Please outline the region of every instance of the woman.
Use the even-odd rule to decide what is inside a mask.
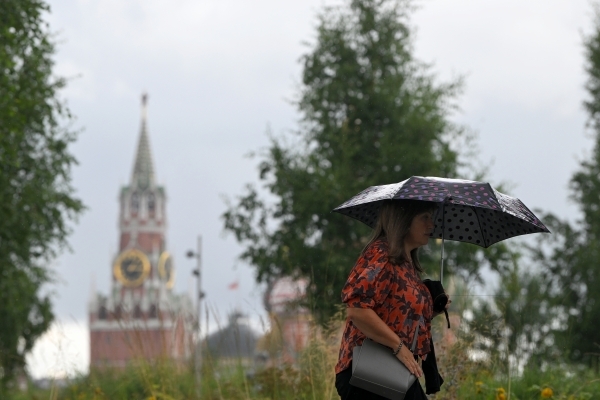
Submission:
[[[371,239],[360,255],[342,291],[342,301],[347,304],[347,317],[336,367],[336,388],[342,400],[355,399],[385,399],[380,396],[349,384],[352,373],[352,353],[354,346],[361,345],[365,337],[389,347],[391,352],[396,352],[396,356],[417,378],[424,375],[418,360],[424,360],[433,349],[431,337],[431,320],[434,316],[432,298],[427,288],[422,282],[420,275],[423,271],[417,256],[418,248],[427,244],[434,227],[433,214],[438,205],[430,202],[407,200],[390,200],[383,203],[379,213],[379,217]],[[417,379],[405,396],[406,400],[427,399]],[[426,375],[428,391],[437,385],[437,391],[442,381],[429,382],[431,373]],[[420,325],[416,347],[414,355],[410,349],[416,329]],[[434,380],[441,379],[434,364]],[[436,363],[433,353],[429,363]]]

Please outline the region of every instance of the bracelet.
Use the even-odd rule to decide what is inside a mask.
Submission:
[[[393,353],[394,356],[398,354],[401,349],[403,345],[403,343],[401,340],[400,343],[397,348]]]

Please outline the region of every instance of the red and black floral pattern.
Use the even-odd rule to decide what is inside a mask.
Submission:
[[[400,265],[391,263],[388,259],[388,245],[385,240],[381,239],[371,244],[364,253],[357,260],[342,291],[342,302],[353,308],[370,308],[407,344],[412,344],[415,330],[423,316],[424,326],[420,326],[415,354],[422,356],[430,352],[431,324],[433,313],[431,295],[410,263],[406,262]],[[336,374],[349,367],[352,359],[352,353],[354,346],[361,345],[366,336],[347,318],[341,342],[338,362],[335,367]]]

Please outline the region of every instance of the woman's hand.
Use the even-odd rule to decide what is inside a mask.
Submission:
[[[418,363],[415,359],[413,354],[404,344],[401,349],[396,356],[406,367],[411,373],[419,378],[423,375],[423,371]]]

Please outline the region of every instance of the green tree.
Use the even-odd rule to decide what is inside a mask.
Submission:
[[[513,252],[513,264],[511,269],[500,272],[498,285],[490,300],[480,298],[478,306],[473,307],[473,318],[469,328],[475,334],[474,348],[485,352],[492,363],[496,364],[494,370],[515,373],[523,367],[542,367],[549,359],[553,353],[554,347],[553,337],[551,332],[554,319],[554,309],[547,295],[547,277],[534,270],[524,270],[524,264],[519,252]]]
[[[597,242],[600,238],[600,67],[600,12],[596,11],[595,32],[586,39],[585,46],[587,62],[586,69],[588,76],[586,87],[589,98],[583,103],[588,113],[588,124],[595,134],[593,151],[589,158],[581,163],[579,169],[573,176],[570,183],[571,197],[579,206],[583,217],[574,229],[565,228],[565,232],[571,235],[568,239],[576,243],[574,254],[562,264],[553,264],[553,273],[556,285],[562,289],[562,299],[568,307],[567,327],[563,341],[567,340],[571,342],[571,356],[575,359],[584,359],[595,353],[600,354],[600,333],[597,328],[597,317],[600,313],[600,272],[597,267],[600,262],[600,246]],[[560,252],[573,253],[570,249],[564,248]]]
[[[572,224],[551,214],[544,216],[553,232],[552,237],[543,238],[533,252],[534,259],[548,272],[547,292],[554,312],[555,325],[552,333],[557,351],[575,361],[593,362],[597,366],[600,353],[600,332],[597,328],[597,318],[600,312],[600,250],[600,66],[600,10],[596,11],[595,30],[585,41],[587,82],[585,87],[588,93],[588,99],[583,102],[588,114],[588,126],[594,133],[594,146],[589,158],[581,162],[579,167],[570,180],[571,199],[578,205],[581,211],[582,219]]]
[[[49,326],[53,318],[49,296],[41,293],[42,286],[53,279],[47,267],[48,263],[66,243],[68,219],[76,216],[84,207],[74,196],[70,183],[70,169],[76,161],[68,151],[68,146],[75,138],[75,133],[61,126],[69,121],[71,115],[57,94],[66,82],[52,75],[54,47],[44,15],[50,9],[42,0],[5,0],[0,2],[0,384],[0,391],[5,390],[25,365],[25,356],[32,348],[36,340]]]
[[[600,272],[597,267],[600,262],[600,186],[600,11],[596,11],[595,32],[586,38],[585,45],[587,62],[586,69],[588,76],[586,87],[589,98],[583,103],[588,113],[588,125],[594,132],[594,146],[590,158],[581,162],[579,169],[573,176],[570,183],[571,197],[579,206],[583,217],[574,229],[567,226],[563,227],[567,240],[575,243],[574,249],[560,248],[561,257],[554,257],[562,262],[552,265],[555,284],[561,291],[559,298],[565,308],[567,329],[562,332],[561,342],[570,343],[571,357],[576,360],[595,359],[596,365],[600,348],[600,333],[597,328],[597,317],[600,313]]]
[[[469,136],[463,130],[450,122],[449,116],[455,109],[454,101],[462,82],[437,83],[428,66],[414,59],[410,26],[408,22],[411,6],[409,1],[379,0],[347,0],[343,6],[326,8],[319,16],[316,41],[301,59],[303,67],[302,83],[296,104],[302,116],[299,128],[293,137],[271,138],[270,147],[260,156],[259,175],[264,189],[248,184],[245,193],[232,202],[223,216],[226,231],[232,232],[245,249],[241,257],[257,268],[257,281],[262,282],[281,276],[300,276],[309,278],[308,301],[320,324],[332,316],[340,302],[340,291],[371,230],[361,223],[330,211],[368,186],[396,182],[413,175],[454,177],[463,161],[453,145]],[[447,244],[450,254],[449,271],[473,275],[478,269],[475,246],[466,245],[461,253],[454,244]],[[438,250],[423,254],[427,264],[437,271]],[[454,263],[459,252],[465,259]]]
[[[588,297],[580,295],[589,288],[579,270],[590,260],[584,260],[588,257],[585,233],[565,220],[560,219],[551,213],[540,214],[541,218],[552,233],[551,235],[540,235],[536,245],[528,248],[528,255],[532,260],[532,264],[537,274],[535,278],[540,288],[539,298],[541,305],[537,314],[532,310],[532,314],[541,321],[546,321],[542,330],[545,346],[541,346],[534,360],[538,366],[542,366],[546,363],[551,362],[564,361],[565,356],[575,360],[582,360],[582,351],[575,348],[580,345],[573,342],[577,340],[587,342],[587,338],[577,335],[578,325],[575,315],[580,313],[586,306],[590,310],[584,303]],[[591,324],[595,321],[594,315],[589,315]]]

